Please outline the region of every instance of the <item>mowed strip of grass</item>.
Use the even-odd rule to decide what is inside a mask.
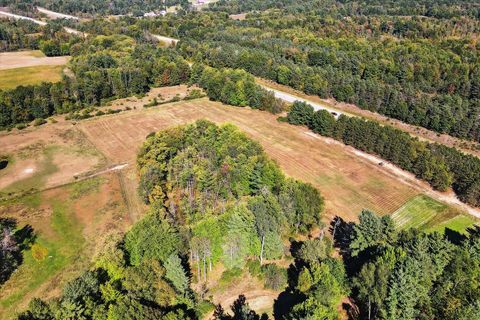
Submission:
[[[42,82],[57,82],[61,80],[64,66],[60,65],[43,65],[39,66],[16,68],[12,69],[0,70],[0,89],[12,89],[18,86],[23,85],[31,85],[38,84]]]
[[[444,232],[446,228],[462,233],[465,233],[467,228],[472,226],[477,222],[471,217],[463,214],[456,210],[425,195],[418,195],[407,202],[391,215],[397,227],[401,229],[416,228],[430,232],[437,231]]]

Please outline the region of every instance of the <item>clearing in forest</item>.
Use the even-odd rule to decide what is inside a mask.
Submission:
[[[69,56],[55,57],[46,57],[40,50],[34,50],[30,51],[25,51],[0,53],[0,89],[11,89],[21,85],[34,85],[43,82],[56,82],[61,80],[64,68],[69,59]]]
[[[46,57],[41,51],[37,50],[29,50],[31,51],[26,51],[8,52],[0,53],[0,70],[12,69],[17,68],[37,66],[57,66],[66,64],[70,58],[69,56],[51,57]]]
[[[21,85],[25,86],[28,85],[34,85],[39,84],[43,82],[57,82],[61,80],[63,72],[64,66],[60,66],[54,65],[52,66],[47,65],[43,66],[24,67],[12,69],[0,70],[0,89],[12,89],[17,87]]]

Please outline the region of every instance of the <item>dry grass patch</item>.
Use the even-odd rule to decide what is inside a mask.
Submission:
[[[62,74],[63,66],[50,66],[41,66],[27,67],[3,70],[0,70],[0,89],[12,89],[18,86],[23,85],[22,86],[39,84],[43,82],[59,82],[62,78]]]

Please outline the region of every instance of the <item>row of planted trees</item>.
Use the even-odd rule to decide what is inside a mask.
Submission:
[[[451,187],[462,201],[475,206],[480,206],[480,161],[477,157],[461,153],[456,149],[420,141],[406,133],[390,126],[383,126],[375,122],[353,117],[342,115],[337,119],[327,111],[321,110],[315,112],[313,107],[303,102],[296,101],[288,113],[287,119],[289,123],[308,126],[312,131],[325,136],[334,138],[363,151],[377,155],[397,165],[403,169],[413,173],[418,177],[428,182],[436,189],[444,191]]]

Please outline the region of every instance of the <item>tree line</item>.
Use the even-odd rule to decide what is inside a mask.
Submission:
[[[353,117],[342,115],[336,120],[332,114],[325,110],[314,111],[313,107],[304,102],[296,101],[292,106],[287,117],[289,123],[297,125],[306,125],[314,132],[325,136],[334,138],[363,151],[377,155],[397,165],[403,169],[413,173],[419,178],[429,182],[432,187],[441,191],[446,191],[451,186],[460,200],[474,206],[480,206],[480,158],[464,154],[453,148],[430,143],[422,142],[406,133],[387,125],[383,126],[375,122]]]
[[[77,111],[90,106],[99,105],[104,101],[115,98],[121,98],[146,93],[152,86],[168,86],[197,83],[204,88],[211,99],[239,106],[247,105],[276,113],[283,110],[283,104],[270,93],[255,84],[254,79],[245,72],[225,69],[214,69],[196,65],[192,71],[187,61],[172,48],[159,48],[155,44],[139,42],[128,36],[115,34],[110,36],[100,35],[72,45],[69,49],[72,56],[69,66],[75,77],[64,76],[62,81],[55,83],[43,83],[38,85],[20,86],[12,90],[0,91],[0,128],[6,129],[18,124],[27,123],[35,119],[44,119],[53,115]]]

